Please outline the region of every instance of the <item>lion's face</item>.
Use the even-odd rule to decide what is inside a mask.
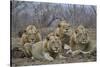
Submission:
[[[67,21],[60,21],[62,22],[58,24],[59,30],[63,35],[69,35],[70,31],[70,24],[68,23],[65,22]]]
[[[36,41],[36,37],[38,33],[31,34],[27,33],[28,37],[28,40],[31,42],[35,43]]]
[[[30,25],[26,28],[26,32],[28,36],[28,37],[31,42],[35,42],[36,41],[36,37],[39,32],[34,25]]]
[[[61,44],[62,46],[60,39],[56,36],[49,36],[48,38],[49,50],[55,53],[57,53],[61,51]]]
[[[76,39],[78,42],[79,43],[83,44],[88,43],[88,35],[87,31],[83,26],[79,26],[76,30]]]

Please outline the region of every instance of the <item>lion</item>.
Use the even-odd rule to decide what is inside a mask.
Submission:
[[[62,21],[58,24],[58,26],[54,32],[55,35],[59,37],[63,45],[62,46],[63,50],[65,45],[69,45],[69,44],[71,33],[71,27],[70,23],[68,23],[64,20]]]
[[[87,31],[84,26],[80,25],[79,25],[75,31],[73,33],[70,39],[70,45],[72,49],[73,50],[82,49],[80,50],[85,50],[85,47],[82,47],[88,45],[90,43]],[[82,44],[83,44],[83,45],[82,46]]]
[[[21,38],[20,39],[20,43],[22,50],[24,53],[26,57],[31,57],[32,56],[27,49],[27,47],[26,45],[30,45],[28,47],[31,45],[28,44],[33,43],[31,44],[38,42],[42,40],[41,38],[40,31],[39,33],[38,29],[35,29],[37,28],[33,25],[28,25],[26,29],[25,29],[23,33],[20,33]],[[22,35],[21,36],[21,34],[22,34]]]
[[[78,53],[89,54],[91,51],[92,53],[92,51],[94,48],[88,35],[88,31],[83,25],[79,25],[75,31],[73,33],[70,39],[70,46],[73,52],[73,54],[80,54]]]
[[[35,59],[42,60],[53,61],[57,56],[61,56],[60,55],[59,53],[61,52],[62,47],[61,46],[62,44],[60,40],[57,36],[52,36],[48,37],[47,35],[47,38],[42,41],[36,43],[32,45],[32,49],[31,53],[32,51],[32,57]]]
[[[41,36],[39,30],[37,29],[36,28],[34,25],[29,25],[26,29],[27,34],[31,36],[29,37],[32,37],[33,38],[35,43],[39,41],[41,41]]]
[[[62,44],[62,47],[60,55],[62,57],[59,57],[64,59],[65,57],[66,59],[65,55],[73,54],[72,53],[72,51],[70,45],[66,44]],[[56,36],[59,37],[60,40],[60,38],[59,35],[58,35],[53,32],[52,32],[48,34],[48,37],[52,36]],[[64,54],[64,55],[63,56],[63,54]]]
[[[29,27],[28,25],[25,31],[24,31],[21,37],[21,41],[20,39],[21,43],[21,45],[25,45],[23,44],[33,42],[35,43],[41,41],[41,36],[39,31],[37,30],[39,29],[35,29],[37,28],[33,25],[29,25]]]

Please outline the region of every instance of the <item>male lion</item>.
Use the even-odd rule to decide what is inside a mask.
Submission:
[[[41,36],[39,32],[34,25],[29,25],[26,29],[22,35],[21,40],[21,44],[24,45],[26,43],[34,42],[35,43],[40,41],[41,40]]]
[[[82,49],[80,50],[85,50],[85,46],[89,44],[90,43],[87,31],[84,27],[85,26],[79,25],[81,26],[78,26],[76,30],[75,29],[75,33],[74,31],[71,37],[70,44],[70,45],[72,49],[73,50]]]
[[[72,54],[72,51],[70,45],[66,44],[65,45],[63,42],[62,47],[60,55],[60,58],[64,58],[62,59],[67,58],[63,56],[63,54],[66,55]],[[55,34],[55,32],[50,32],[52,33],[48,34],[48,37],[52,36],[56,36],[59,37],[60,40],[60,38],[59,35]],[[66,37],[66,39],[67,39],[67,38]]]
[[[59,37],[63,45],[62,46],[63,49],[67,49],[65,47],[69,45],[70,38],[71,34],[71,28],[69,23],[68,23],[64,20],[62,20],[58,25],[57,29],[55,31],[55,35]]]
[[[32,45],[32,57],[39,60],[44,60],[53,61],[58,55],[59,57],[60,50],[61,52],[61,47],[62,43],[61,42],[57,36],[51,36],[49,37],[48,37],[44,40],[36,43]]]
[[[73,33],[70,39],[70,45],[72,50],[75,55],[76,52],[76,54],[81,52],[81,53],[85,54],[89,53],[94,49],[92,44],[91,43],[90,39],[89,38],[87,29],[83,26],[81,25],[79,25],[75,31]],[[94,45],[95,45],[95,44],[94,43]]]
[[[27,27],[23,33],[22,34],[21,38],[20,39],[20,43],[22,47],[21,47],[24,52],[24,53],[26,56],[27,57],[31,57],[30,51],[26,49],[29,48],[31,42],[32,44],[40,41],[41,41],[41,36],[38,30],[39,29],[35,29],[37,28],[33,25],[30,25],[28,26]]]

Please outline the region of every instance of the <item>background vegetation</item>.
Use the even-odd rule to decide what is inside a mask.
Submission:
[[[90,28],[94,28],[95,30],[96,26],[96,6],[94,5],[82,5],[76,4],[78,5],[74,4],[65,4],[57,3],[59,4],[55,3],[45,3],[27,1],[11,1],[11,15],[10,13],[11,17],[11,22],[12,26],[11,24],[12,29],[11,27],[12,32],[18,33],[21,30],[25,29],[28,26],[26,25],[32,24],[36,25],[36,27],[40,29],[49,27],[50,28],[55,28],[58,23],[58,21],[63,19],[66,20],[66,21],[71,23],[71,25],[76,26],[80,24],[83,24],[85,27]]]

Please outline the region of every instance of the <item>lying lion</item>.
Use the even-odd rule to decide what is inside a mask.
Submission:
[[[94,49],[95,47],[94,46],[95,44],[90,43],[92,42],[89,38],[87,29],[83,26],[81,25],[79,25],[75,31],[73,33],[70,39],[70,45],[73,52],[73,54],[77,54],[81,52],[81,53],[86,54],[87,54],[91,53]]]
[[[26,44],[25,43],[26,49],[29,54],[32,53],[32,58],[35,59],[40,60],[44,60],[53,61],[56,57],[60,55],[59,52],[60,54],[62,47],[61,49],[62,44],[58,37],[56,36],[52,36],[48,37],[42,41],[38,42],[34,44],[30,44],[31,45],[29,46],[29,44]],[[33,47],[29,47],[31,46]]]

